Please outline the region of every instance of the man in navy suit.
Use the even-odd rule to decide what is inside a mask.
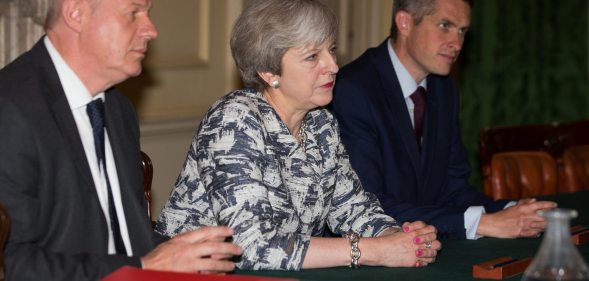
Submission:
[[[234,268],[233,262],[225,258],[241,253],[239,246],[221,241],[232,234],[232,230],[225,227],[204,228],[182,234],[164,242],[153,231],[147,214],[143,191],[138,120],[130,102],[115,89],[114,85],[140,73],[148,42],[158,35],[148,15],[152,0],[52,0],[45,28],[47,34],[33,48],[0,71],[0,202],[8,208],[12,221],[11,231],[5,250],[6,280],[97,280],[124,265],[173,271],[228,271]],[[87,113],[88,107],[104,113]]]
[[[368,50],[356,60],[341,69],[338,75],[332,107],[340,123],[342,138],[349,153],[352,165],[357,172],[366,190],[376,194],[387,213],[401,221],[422,220],[437,227],[440,236],[461,239],[475,239],[482,236],[503,237],[530,237],[538,235],[545,227],[545,221],[536,214],[537,210],[556,207],[553,202],[539,202],[532,198],[517,202],[499,201],[495,202],[474,189],[467,182],[471,170],[466,151],[461,141],[459,125],[459,94],[456,84],[447,76],[453,63],[457,59],[470,23],[470,0],[394,0],[393,19],[390,37],[379,46]],[[424,90],[419,98],[412,94],[420,87]]]

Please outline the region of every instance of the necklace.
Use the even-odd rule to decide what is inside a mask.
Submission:
[[[306,142],[307,138],[306,127],[307,127],[305,119],[303,119],[298,132],[297,137],[299,143],[302,147],[304,152],[306,152]]]

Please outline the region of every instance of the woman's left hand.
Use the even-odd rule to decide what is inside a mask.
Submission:
[[[437,255],[437,251],[441,248],[441,243],[437,240],[436,233],[436,228],[421,222],[403,223],[402,231],[392,228],[384,232],[380,236],[371,238],[365,238],[360,240],[360,247],[362,251],[362,257],[360,260],[361,264],[391,267],[417,267],[424,266],[435,261]]]
[[[426,266],[427,264],[435,262],[436,257],[438,252],[442,247],[441,242],[437,240],[437,231],[435,227],[428,225],[421,221],[411,222],[412,223],[407,222],[402,225],[403,232],[408,233],[414,232],[415,236],[413,242],[419,247],[415,252],[415,254],[418,259],[415,266]]]

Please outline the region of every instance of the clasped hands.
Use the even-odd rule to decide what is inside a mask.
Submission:
[[[425,266],[436,261],[437,252],[442,248],[441,242],[437,240],[437,231],[434,226],[428,225],[421,221],[403,223],[401,231],[396,228],[392,228],[386,231],[380,236],[365,242],[370,243],[376,243],[371,248],[374,252],[374,257],[370,257],[366,264],[393,267],[418,267]]]
[[[538,215],[538,211],[550,209],[557,207],[556,202],[546,201],[538,201],[533,198],[528,199],[522,199],[518,201],[516,205],[504,209],[498,212],[489,214],[483,214],[477,230],[478,235],[501,238],[536,237],[545,229],[546,225],[545,221],[542,217]]]

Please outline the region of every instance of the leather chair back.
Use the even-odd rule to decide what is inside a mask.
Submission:
[[[531,151],[519,151],[513,152],[496,153],[492,158],[491,165],[491,181],[492,197],[495,199],[517,199],[533,197],[544,195],[554,194],[558,192],[557,180],[557,172],[555,160],[547,152]]]
[[[561,186],[559,188],[559,192],[574,192],[584,190],[589,190],[589,145],[584,145],[580,146],[573,146],[565,150],[563,157],[563,172],[562,176],[563,178]]]
[[[483,190],[486,195],[491,196],[493,193],[490,174],[491,174],[491,160],[494,154],[503,152],[518,151],[545,151],[555,159],[557,167],[558,181],[559,191],[569,191],[569,185],[564,182],[564,174],[563,154],[566,149],[573,146],[584,145],[589,145],[589,134],[585,133],[589,130],[589,120],[579,120],[574,122],[564,123],[556,123],[504,126],[500,126],[489,128],[484,128],[479,131],[479,148],[482,172]]]
[[[4,270],[4,247],[10,232],[10,224],[11,224],[9,215],[7,211],[1,203],[0,205],[0,281],[4,281],[5,277]]]
[[[543,124],[541,125],[531,125],[503,126],[481,129],[479,132],[479,148],[481,163],[483,182],[483,190],[486,195],[492,196],[493,192],[491,181],[491,162],[494,155],[498,153],[518,151],[546,151],[554,157],[555,143],[552,139],[551,134],[554,125]]]

